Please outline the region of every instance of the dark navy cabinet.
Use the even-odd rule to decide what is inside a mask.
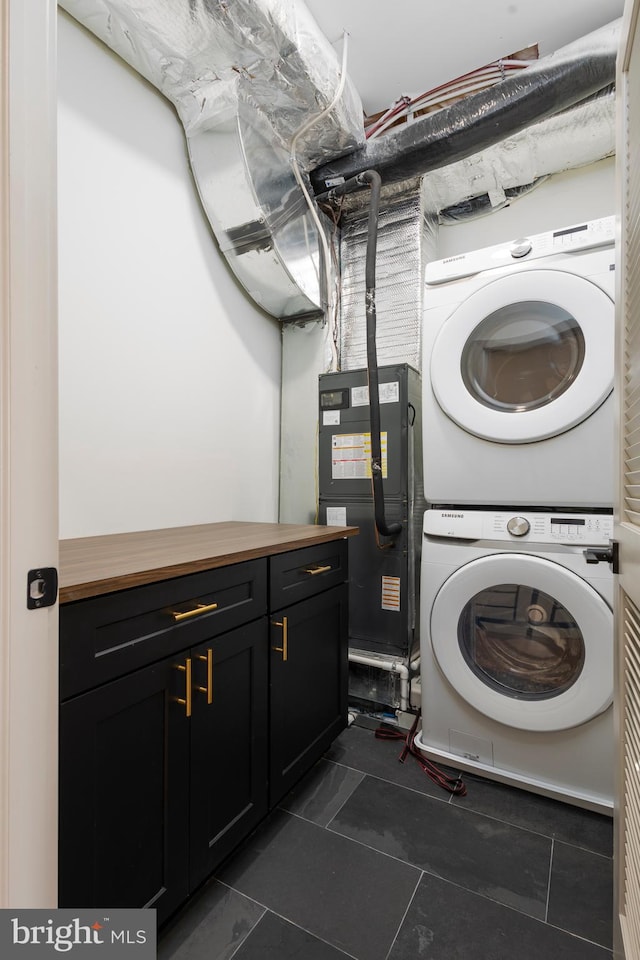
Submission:
[[[343,540],[308,559],[305,551],[295,551],[301,556],[289,555],[272,559],[270,633],[271,637],[270,702],[270,806],[275,805],[328,747],[346,724],[348,671],[348,623],[346,573],[347,551]]]
[[[63,907],[154,906],[159,917],[168,916],[188,894],[189,724],[177,699],[183,682],[171,657],[63,703],[60,710],[60,750],[59,905]]]
[[[340,540],[66,603],[60,607],[60,735],[59,906],[64,907],[155,907],[161,925],[237,846],[328,747],[347,721],[347,543]]]

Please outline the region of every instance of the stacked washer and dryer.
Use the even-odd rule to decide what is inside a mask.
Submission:
[[[424,479],[426,500],[421,572],[421,616],[422,729],[416,742],[431,759],[607,813],[613,807],[613,572],[609,563],[614,479],[614,220],[605,218],[431,263],[426,273],[423,374]]]

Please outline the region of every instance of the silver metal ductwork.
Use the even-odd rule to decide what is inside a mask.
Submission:
[[[191,164],[202,203],[223,253],[246,290],[266,312],[283,319],[321,314],[324,307],[317,230],[293,168],[296,162],[303,172],[364,142],[361,101],[348,80],[332,109],[325,114],[341,84],[341,63],[304,4],[294,0],[61,0],[60,6],[91,31],[173,102],[184,127]],[[323,114],[321,121],[300,135],[311,117]]]
[[[383,190],[381,197],[378,232],[376,301],[378,310],[377,331],[377,354],[380,365],[407,362],[420,371],[424,268],[427,261],[436,257],[437,226],[436,217],[426,211],[425,194],[418,179]],[[346,210],[343,217],[340,244],[341,272],[340,321],[340,366],[343,371],[367,366],[365,298],[365,259],[367,236],[368,210],[366,201]]]
[[[584,103],[580,102],[613,83],[621,21],[617,21],[555,52],[496,85],[365,143],[360,99],[346,79],[341,93],[341,63],[301,0],[60,0],[60,5],[172,100],[184,127],[191,165],[200,197],[223,254],[250,296],[270,315],[286,320],[322,316],[330,296],[324,292],[316,210],[312,215],[299,180],[307,171],[316,194],[324,193],[327,184],[373,168],[382,175],[384,187],[381,229],[391,239],[388,259],[382,246],[379,285],[393,290],[393,271],[406,272],[404,263],[394,264],[393,244],[409,242],[420,278],[425,246],[433,245],[435,217],[444,209],[467,199],[487,195],[489,209],[498,209],[507,190],[612,154],[615,148],[613,95]],[[354,298],[362,282],[357,262],[363,251],[356,211],[345,218],[341,251],[343,266],[340,346],[349,367],[361,362],[357,331],[361,312]],[[412,328],[420,322],[404,315],[393,297],[389,301],[390,323],[399,322],[397,339],[413,342],[401,358],[381,347],[381,362],[415,361]],[[386,308],[381,315],[381,337],[385,338]],[[424,177],[420,202],[414,183]],[[307,126],[313,116],[322,117],[314,127]],[[404,181],[414,184],[407,194]]]
[[[282,319],[319,316],[323,314],[321,270],[317,233],[302,192],[295,179],[287,153],[278,142],[274,142],[271,128],[263,116],[244,104],[238,104],[237,113],[232,119],[187,139],[188,152],[201,202],[214,231],[220,248],[238,278],[254,301],[268,313]]]

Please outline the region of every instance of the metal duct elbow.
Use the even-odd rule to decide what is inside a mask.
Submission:
[[[419,176],[474,154],[529,126],[570,107],[615,82],[615,72],[621,20],[617,20],[538,61],[526,69],[508,77],[504,81],[435,113],[424,116],[360,147],[348,155],[317,167],[310,175],[314,191],[319,194],[367,169],[375,169],[387,184]]]
[[[60,5],[162,92],[174,105],[184,127],[193,174],[202,204],[224,256],[249,295],[268,313],[282,319],[320,315],[323,310],[317,233],[304,195],[295,178],[290,163],[290,145],[303,124],[306,131],[296,144],[296,157],[304,171],[365,141],[361,101],[350,82],[343,83],[341,66],[333,48],[300,0],[60,0]],[[310,129],[307,122],[312,115],[322,119]]]

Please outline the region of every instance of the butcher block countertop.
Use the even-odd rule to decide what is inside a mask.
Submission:
[[[205,570],[281,553],[358,534],[358,527],[346,527],[230,521],[212,524],[63,540],[59,544],[59,601],[65,603]]]

